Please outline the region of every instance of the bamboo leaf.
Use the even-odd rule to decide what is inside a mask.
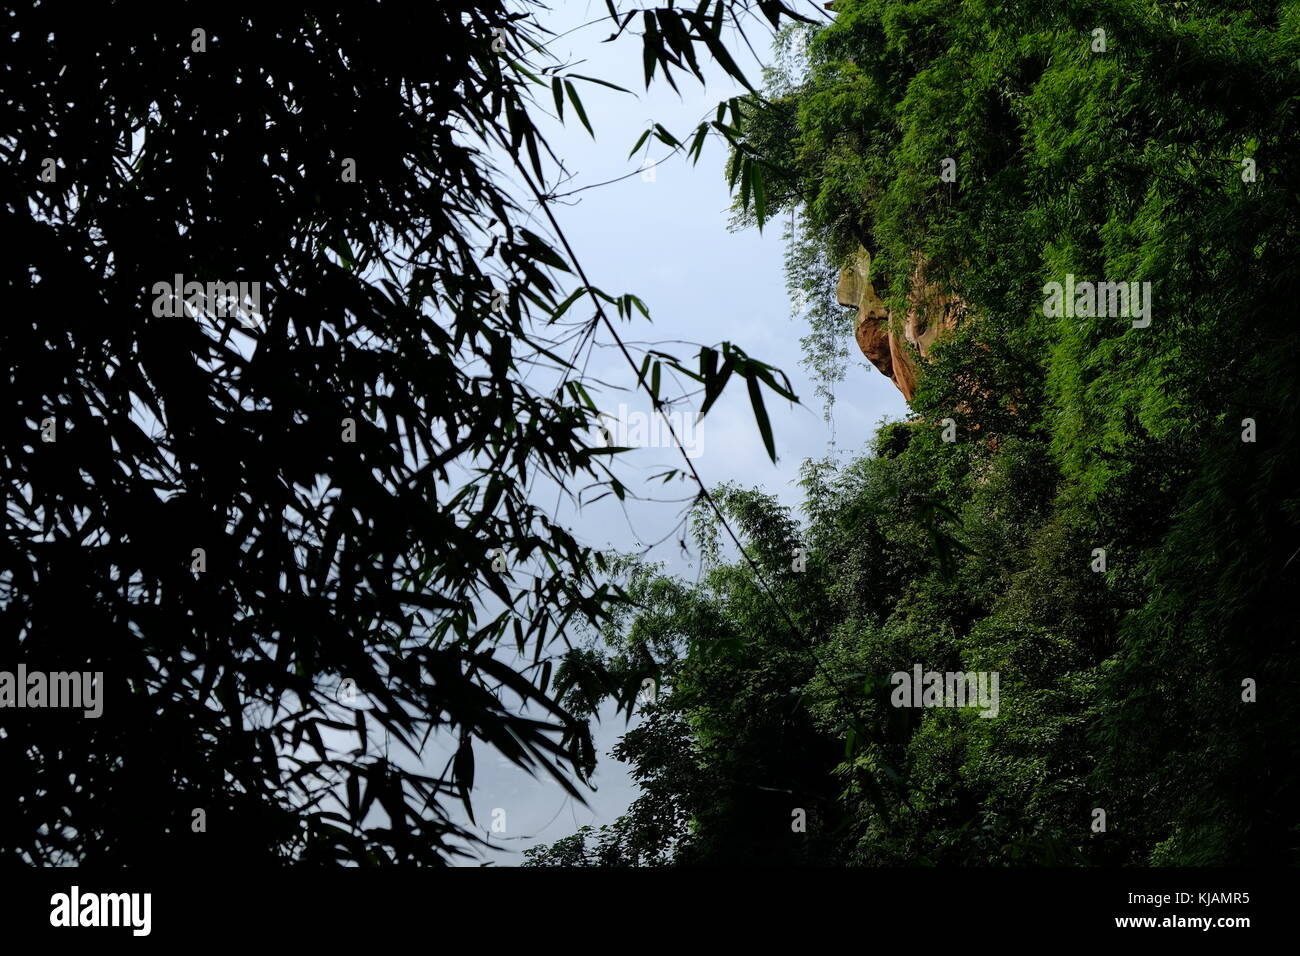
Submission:
[[[568,94],[570,100],[580,120],[594,140],[594,131],[588,119],[586,112],[575,88],[571,82],[565,81],[565,88]]]

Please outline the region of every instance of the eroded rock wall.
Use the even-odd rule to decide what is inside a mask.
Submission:
[[[906,344],[914,346],[922,359],[927,358],[934,343],[943,331],[954,329],[966,313],[967,305],[960,298],[943,292],[938,284],[926,281],[924,260],[919,255],[910,283],[909,307],[901,323],[893,323],[887,308],[874,289],[871,279],[871,255],[860,246],[855,260],[841,271],[837,286],[837,299],[842,306],[858,308],[855,335],[859,347],[870,362],[896,385],[909,402],[915,393],[918,371],[915,355]]]

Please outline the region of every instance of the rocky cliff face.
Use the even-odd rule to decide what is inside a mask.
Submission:
[[[913,397],[917,382],[917,353],[923,360],[940,334],[947,329],[953,329],[965,315],[968,306],[960,298],[943,293],[937,284],[926,281],[924,260],[919,257],[911,279],[908,311],[900,323],[893,323],[884,302],[879,298],[871,282],[871,256],[860,246],[855,260],[841,272],[837,286],[837,299],[842,306],[857,307],[856,340],[863,353],[877,369],[892,380],[909,402]]]

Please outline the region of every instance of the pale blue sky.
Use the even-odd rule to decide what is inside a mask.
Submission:
[[[782,225],[774,221],[763,231],[728,232],[729,204],[722,144],[711,140],[696,167],[679,157],[656,166],[652,182],[640,173],[641,158],[627,159],[629,149],[649,123],[658,122],[679,136],[742,88],[709,69],[709,85],[679,78],[680,97],[662,81],[633,97],[584,83],[580,92],[597,135],[594,142],[568,110],[569,125],[544,124],[548,137],[574,177],[568,189],[634,175],[621,181],[579,193],[557,211],[562,226],[593,283],[611,294],[635,293],[648,305],[654,324],[639,319],[623,329],[627,340],[686,341],[715,345],[725,339],[788,373],[804,405],[769,401],[779,460],[775,465],[766,457],[742,382],[735,382],[700,426],[700,453],[693,461],[708,485],[731,481],[762,488],[793,507],[800,501],[795,481],[802,460],[826,456],[832,436],[808,373],[800,366],[803,323],[794,318],[784,282]],[[567,798],[556,784],[533,780],[483,748],[476,750],[478,772],[473,800],[480,828],[490,826],[494,807],[506,810],[507,839],[493,838],[503,849],[491,857],[499,865],[514,865],[524,847],[556,840],[583,825],[613,822],[636,794],[624,768],[606,755],[626,727],[622,718],[605,717],[596,733],[601,762],[586,809]],[[900,393],[853,348],[847,379],[836,387],[835,444],[843,455],[860,454],[881,417],[901,418],[907,410]],[[680,522],[681,505],[640,502],[621,510],[611,497],[578,513],[560,511],[579,538],[594,546],[628,550],[663,537]],[[605,21],[561,37],[550,46],[578,72],[607,79],[637,92],[643,89],[639,38],[626,36],[608,45],[609,25]],[[624,477],[636,491],[639,478],[682,463],[672,449],[645,449],[625,455]],[[558,34],[605,14],[604,2],[560,2],[544,23]],[[631,384],[630,371],[613,349],[597,349],[588,368],[590,377]],[[648,555],[678,573],[695,575],[675,545],[675,535]],[[649,403],[633,395],[606,392],[595,400],[603,409],[614,410],[620,402],[648,411]],[[760,82],[760,68],[741,45],[732,49],[754,83]],[[768,55],[768,33],[756,22],[750,39],[759,55]],[[655,498],[688,493],[687,485],[643,486]],[[695,349],[678,344],[664,349],[688,357]],[[537,493],[548,505],[556,499],[554,488]],[[656,142],[649,155],[662,158],[669,149]]]

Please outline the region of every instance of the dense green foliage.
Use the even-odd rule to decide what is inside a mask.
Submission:
[[[1300,862],[1300,721],[1295,593],[1300,580],[1300,332],[1297,328],[1300,137],[1300,3],[1135,1],[1067,3],[836,0],[836,22],[808,37],[807,69],[768,78],[769,98],[748,100],[733,162],[761,175],[764,212],[798,215],[805,244],[793,260],[795,287],[825,288],[824,269],[863,245],[873,253],[873,281],[898,316],[918,254],[972,312],[925,366],[910,421],[882,426],[868,454],[846,465],[808,464],[803,523],[761,493],[730,490],[721,497],[756,564],[728,559],[702,524],[708,571],[692,585],[640,568],[628,584],[640,610],[606,628],[611,666],[661,679],[660,698],[622,745],[645,789],[623,821],[531,853],[533,863],[805,861],[858,864],[1252,864]],[[999,672],[1000,714],[891,707],[887,676],[920,663],[926,670]],[[1044,285],[1066,277],[1153,283],[1152,321],[1045,315]],[[807,833],[792,832],[794,809],[807,811]],[[956,160],[955,183],[939,177],[946,158]],[[941,422],[956,421],[956,442],[943,441]],[[797,546],[808,548],[806,570],[794,569]],[[1257,682],[1258,701],[1243,700],[1246,680]]]

